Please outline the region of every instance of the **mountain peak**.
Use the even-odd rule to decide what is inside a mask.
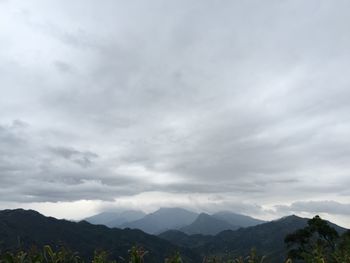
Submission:
[[[283,221],[287,222],[290,221],[303,220],[305,221],[309,219],[298,216],[294,214],[290,214],[292,215],[285,216],[278,219],[272,221]]]
[[[225,221],[205,213],[201,213],[192,224],[189,225],[180,229],[180,231],[182,231],[187,234],[199,234],[210,235],[214,235],[224,230],[231,229],[236,229],[240,227],[233,225],[232,225]]]
[[[171,208],[165,208],[163,207],[150,214],[147,215],[141,219],[123,224],[122,227],[126,227],[134,229],[140,229],[148,233],[155,234],[163,232],[167,230],[174,229],[178,229],[193,222],[197,216],[197,214],[182,208],[175,207]]]
[[[199,214],[198,217],[199,218],[208,218],[212,217],[208,214],[203,212]]]
[[[183,208],[177,207],[160,207],[160,208],[152,213],[150,214],[158,213],[162,213],[177,212],[184,213],[182,212],[189,213],[187,212],[194,213],[190,211]]]

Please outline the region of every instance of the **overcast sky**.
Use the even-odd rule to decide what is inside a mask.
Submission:
[[[180,206],[195,210],[212,212],[223,209],[269,219],[293,213],[309,217],[317,213],[342,225],[350,227],[350,15],[350,1],[306,1],[302,0],[276,1],[153,0],[149,1],[81,0],[0,0],[0,209],[20,207],[37,209],[47,215],[77,219],[108,209],[138,208],[150,212],[162,206]]]

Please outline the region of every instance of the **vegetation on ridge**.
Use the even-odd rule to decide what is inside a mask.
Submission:
[[[236,263],[285,262],[287,249],[282,240],[288,245],[290,262],[323,263],[350,263],[350,232],[326,221],[317,216],[309,220],[293,216],[256,226],[235,231],[225,231],[216,236],[189,236],[185,234],[173,233],[174,239],[183,239],[182,244],[174,245],[155,236],[145,234],[141,231],[131,230],[110,229],[103,226],[95,226],[85,222],[77,223],[45,217],[34,211],[16,210],[0,211],[0,263],[63,263],[67,262],[76,263],[84,262],[101,263],[123,262],[134,263],[160,263],[164,262],[173,263],[185,262],[190,263]],[[190,242],[197,243],[197,246],[191,246]],[[250,250],[253,246],[256,250]]]
[[[316,216],[309,220],[307,226],[292,233],[286,236],[285,241],[289,248],[289,257],[298,260],[309,263],[327,262],[330,263],[346,263],[350,262],[350,231],[345,232],[342,236],[339,236],[338,232],[325,221],[318,216]]]

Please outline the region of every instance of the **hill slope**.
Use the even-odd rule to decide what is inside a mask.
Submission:
[[[203,245],[199,245],[196,249],[196,251],[202,254],[213,254],[217,255],[224,254],[235,256],[244,255],[248,254],[251,248],[255,248],[262,255],[266,255],[269,262],[282,262],[285,258],[286,252],[286,248],[284,243],[284,239],[286,235],[291,233],[298,229],[303,228],[307,225],[308,219],[299,217],[292,215],[278,220],[265,223],[256,226],[245,228],[241,228],[235,231],[228,230],[222,232],[215,236]],[[340,233],[341,233],[347,230],[331,223],[329,224],[336,229]]]
[[[226,230],[214,236],[194,235],[188,235],[179,231],[166,231],[158,236],[180,246],[188,247],[192,249],[203,256],[206,255],[213,255],[231,257],[231,258],[243,255],[248,255],[251,249],[255,247],[259,254],[267,256],[266,261],[263,262],[282,262],[284,261],[287,250],[284,243],[284,239],[286,235],[291,233],[298,229],[303,228],[307,225],[308,219],[295,216],[288,216],[281,219],[246,228],[241,228],[237,230]],[[329,224],[340,233],[344,233],[345,229],[331,223]]]
[[[191,248],[194,248],[199,247],[204,245],[210,241],[214,238],[212,235],[203,235],[199,234],[189,235],[185,233],[178,230],[169,230],[157,235],[161,238],[179,246]]]
[[[19,247],[24,249],[34,246],[42,247],[47,244],[56,247],[61,244],[75,251],[78,251],[83,258],[87,259],[92,257],[95,250],[98,249],[109,251],[112,257],[117,259],[119,256],[126,257],[129,249],[135,245],[144,247],[150,253],[146,256],[147,262],[163,262],[164,258],[178,251],[186,258],[186,262],[200,262],[200,258],[188,249],[179,248],[174,245],[155,236],[149,235],[137,230],[132,230],[111,229],[105,226],[99,225],[93,225],[85,221],[77,223],[64,220],[60,220],[50,217],[46,217],[35,211],[29,210],[15,209],[17,210],[6,210],[0,211],[0,249],[3,250],[15,249]]]

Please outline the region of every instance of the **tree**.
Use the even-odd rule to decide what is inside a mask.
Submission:
[[[290,249],[289,252],[289,257],[296,259],[301,259],[307,262],[314,262],[309,259],[314,259],[319,257],[323,257],[327,258],[335,251],[336,245],[336,241],[338,240],[339,236],[337,232],[333,227],[329,226],[328,222],[322,219],[318,215],[308,221],[308,225],[304,228],[298,230],[293,233],[286,236],[285,242]]]

